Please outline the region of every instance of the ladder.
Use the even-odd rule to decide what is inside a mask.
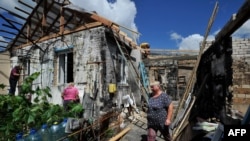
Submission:
[[[138,87],[139,89],[140,87],[141,94],[146,102],[147,105],[148,103],[148,91],[146,87],[143,87],[145,86],[141,84],[140,75],[135,68],[135,67],[131,61],[130,55],[129,54],[126,48],[125,47],[120,45],[118,41],[116,36],[114,34],[114,38],[116,42],[116,43],[118,46],[118,48],[123,58],[123,59],[127,65],[130,69],[128,70],[130,70],[132,75],[133,75],[133,79],[134,78],[136,83]],[[126,55],[129,59],[129,62],[126,57]],[[144,78],[145,80],[143,82],[145,81],[146,83],[146,78]],[[134,72],[131,71],[134,70]],[[135,75],[136,72],[136,77]]]

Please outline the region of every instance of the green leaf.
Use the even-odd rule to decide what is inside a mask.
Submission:
[[[24,108],[20,107],[16,109],[15,110],[12,115],[14,116],[12,117],[19,117],[17,116],[22,115],[21,112],[23,109]]]
[[[35,103],[38,103],[39,101],[39,97],[35,97],[34,100]]]
[[[28,118],[28,122],[26,123],[30,124],[35,123],[35,116],[32,114],[30,114]]]
[[[39,105],[36,105],[32,107],[30,111],[33,112],[37,112],[37,113],[41,111],[42,111],[42,110]]]
[[[38,87],[33,90],[32,84],[35,79],[37,79],[41,72],[36,72],[25,78],[21,86],[21,90],[18,96],[0,95],[0,112],[1,116],[0,121],[0,136],[5,136],[6,140],[14,140],[16,133],[24,130],[24,128],[26,129],[38,126],[40,127],[42,123],[52,123],[56,121],[60,121],[66,115],[73,115],[70,117],[73,117],[75,113],[69,112],[65,112],[62,106],[57,104],[56,105],[48,103],[47,97],[52,97],[49,86],[43,89]],[[26,96],[31,94],[35,96],[35,103],[31,103],[26,97]],[[73,108],[74,106],[71,108],[76,112],[81,108]]]

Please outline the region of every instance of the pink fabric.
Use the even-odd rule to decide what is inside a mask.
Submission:
[[[11,79],[15,79],[18,80],[19,78],[19,76],[16,76],[15,73],[20,73],[18,68],[16,67],[15,67],[11,70],[10,77]]]
[[[70,86],[64,89],[64,100],[75,100],[78,93],[78,89],[75,87],[70,87]]]

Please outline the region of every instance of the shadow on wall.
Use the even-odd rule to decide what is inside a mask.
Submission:
[[[9,80],[8,82],[9,77],[7,73],[2,71],[1,69],[0,72],[0,81],[1,79],[0,84],[4,84],[6,87],[4,89],[0,89],[0,94],[8,94],[9,88]]]
[[[64,88],[64,85],[60,85],[62,86],[53,86],[49,89],[51,89],[52,98],[49,98],[48,100],[50,103],[62,105],[63,103],[63,99],[61,98],[61,94]]]

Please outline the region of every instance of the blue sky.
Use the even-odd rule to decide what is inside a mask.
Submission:
[[[141,34],[140,41],[143,42],[149,42],[152,48],[174,49],[178,49],[182,43],[183,44],[186,45],[185,40],[192,42],[192,38],[198,40],[202,39],[208,26],[208,22],[211,16],[216,3],[215,0],[154,0],[136,0],[137,14],[135,20],[137,27]],[[243,4],[244,0],[218,0],[219,8],[216,17],[211,29],[210,34],[212,36],[218,32],[227,22],[234,12],[235,14],[242,4]]]
[[[190,49],[195,50],[199,50],[199,43],[202,41],[206,31],[210,17],[217,1],[215,0],[70,0],[72,3],[89,11],[95,11],[100,15],[108,19],[113,21],[122,26],[139,33],[139,36],[134,36],[138,44],[145,42],[149,43],[152,49],[181,49],[186,50]],[[218,0],[219,9],[209,35],[208,40],[213,40],[214,37],[229,20],[233,14],[237,12],[246,0]],[[250,23],[248,20],[237,33],[236,31],[234,36],[240,37],[244,34],[244,37],[250,37]],[[17,0],[1,0],[0,5],[8,9],[14,10],[14,6],[18,5]],[[32,0],[23,0],[23,1],[32,3]],[[54,0],[58,2],[63,0]],[[1,36],[0,39],[5,40]]]

